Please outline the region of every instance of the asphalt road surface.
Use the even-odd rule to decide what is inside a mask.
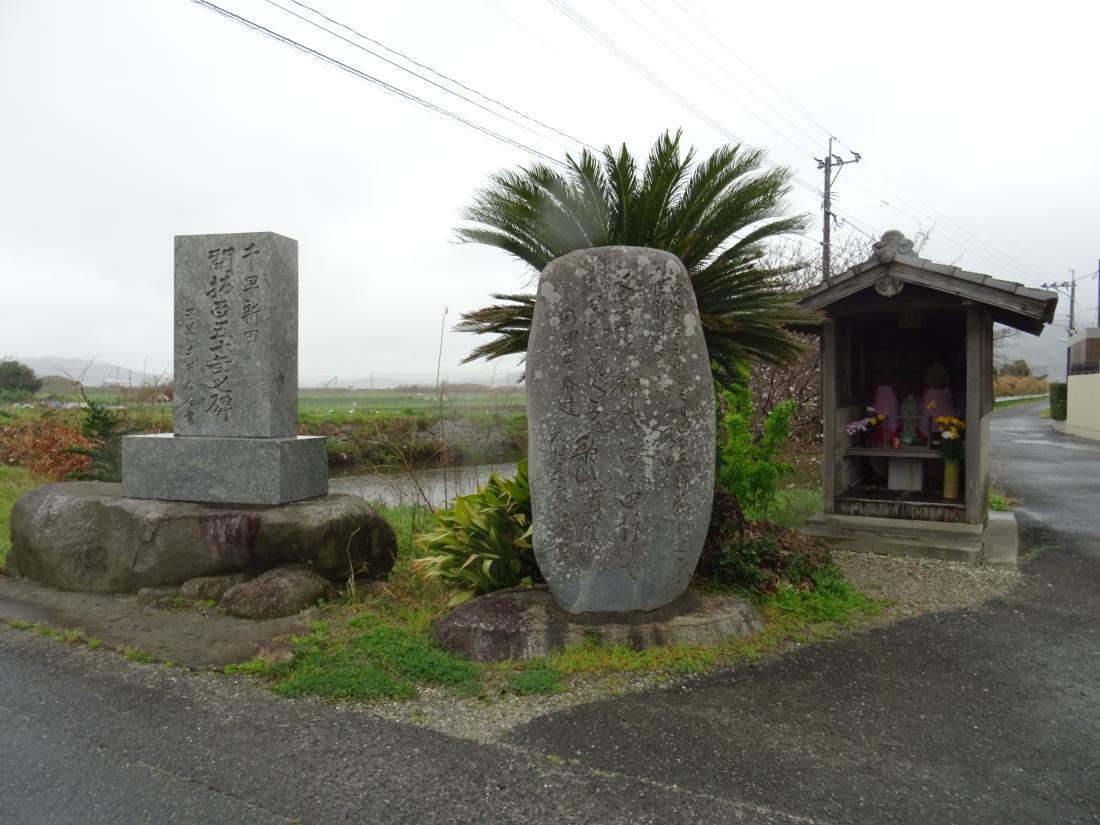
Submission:
[[[995,479],[1020,500],[1023,586],[978,610],[933,615],[827,643],[681,686],[609,700],[542,717],[512,732],[502,745],[477,745],[412,726],[389,723],[326,704],[282,700],[234,679],[129,663],[111,654],[57,644],[0,627],[0,824],[47,823],[582,823],[1092,823],[1100,820],[1100,445],[1055,434],[1037,414],[1042,404],[1007,409],[994,416]]]

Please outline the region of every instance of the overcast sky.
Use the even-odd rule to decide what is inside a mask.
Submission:
[[[84,356],[155,372],[171,366],[173,235],[270,230],[298,239],[300,259],[300,375],[303,385],[369,376],[432,379],[444,307],[449,307],[442,368],[451,381],[488,378],[491,364],[457,365],[477,340],[448,330],[461,313],[487,304],[490,292],[521,289],[530,274],[499,250],[454,243],[458,212],[493,172],[532,161],[534,155],[408,102],[186,0],[0,0],[0,356]],[[734,3],[717,0],[407,0],[397,3],[309,2],[328,16],[558,131],[505,111],[512,123],[436,88],[356,47],[361,46],[428,74],[287,0],[224,0],[219,5],[540,152],[559,158],[582,141],[595,145],[624,142],[642,155],[662,130],[679,128],[704,153],[731,139],[767,149],[771,159],[796,171],[791,210],[820,215],[821,158],[830,133],[865,160],[841,171],[835,207],[853,226],[870,234],[936,225],[924,256],[1033,285],[1091,275],[1097,269],[1100,171],[1095,42],[1100,7],[1084,3]],[[1079,286],[1079,322],[1096,324],[1097,279],[1084,277]],[[695,114],[613,53],[607,39],[700,113]],[[273,2],[346,36],[346,43],[292,16]],[[498,112],[497,106],[432,74],[434,81]],[[820,217],[800,244],[811,254],[820,240]],[[513,360],[498,367],[496,380],[520,371]]]

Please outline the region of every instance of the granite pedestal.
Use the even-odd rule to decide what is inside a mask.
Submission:
[[[323,437],[307,436],[276,438],[211,437],[179,436],[167,433],[126,437],[123,441],[124,494],[131,498],[223,503],[276,504],[324,496],[328,491],[327,462]]]

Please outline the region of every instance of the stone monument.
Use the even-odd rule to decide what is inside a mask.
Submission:
[[[331,581],[385,576],[395,563],[396,539],[392,527],[358,496],[327,494],[327,464],[323,437],[297,437],[297,242],[273,233],[177,236],[175,246],[175,385],[172,433],[123,438],[123,483],[69,482],[44,485],[21,496],[12,509],[12,543],[5,570],[61,589],[92,592],[131,592],[144,588],[189,586],[210,577],[260,577],[238,583],[235,589],[284,585],[292,579],[265,576],[266,571],[300,566]],[[294,612],[302,605],[282,601],[263,610]]]
[[[322,496],[327,493],[327,465],[323,437],[297,437],[297,365],[298,275],[297,242],[272,232],[175,237],[175,391],[172,433],[130,436],[123,439],[123,493],[132,498],[248,504],[277,504]]]
[[[550,263],[541,274],[527,355],[529,441],[535,553],[556,602],[569,613],[655,610],[675,600],[686,590],[706,537],[712,501],[715,459],[715,411],[710,365],[693,290],[682,262],[670,253],[638,247],[606,247],[572,252]]]

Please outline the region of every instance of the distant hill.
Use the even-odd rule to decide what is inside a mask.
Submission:
[[[105,362],[87,359],[52,356],[21,358],[16,359],[30,368],[40,377],[55,376],[80,382],[88,387],[113,386],[117,385],[138,387],[163,381],[163,376]]]

